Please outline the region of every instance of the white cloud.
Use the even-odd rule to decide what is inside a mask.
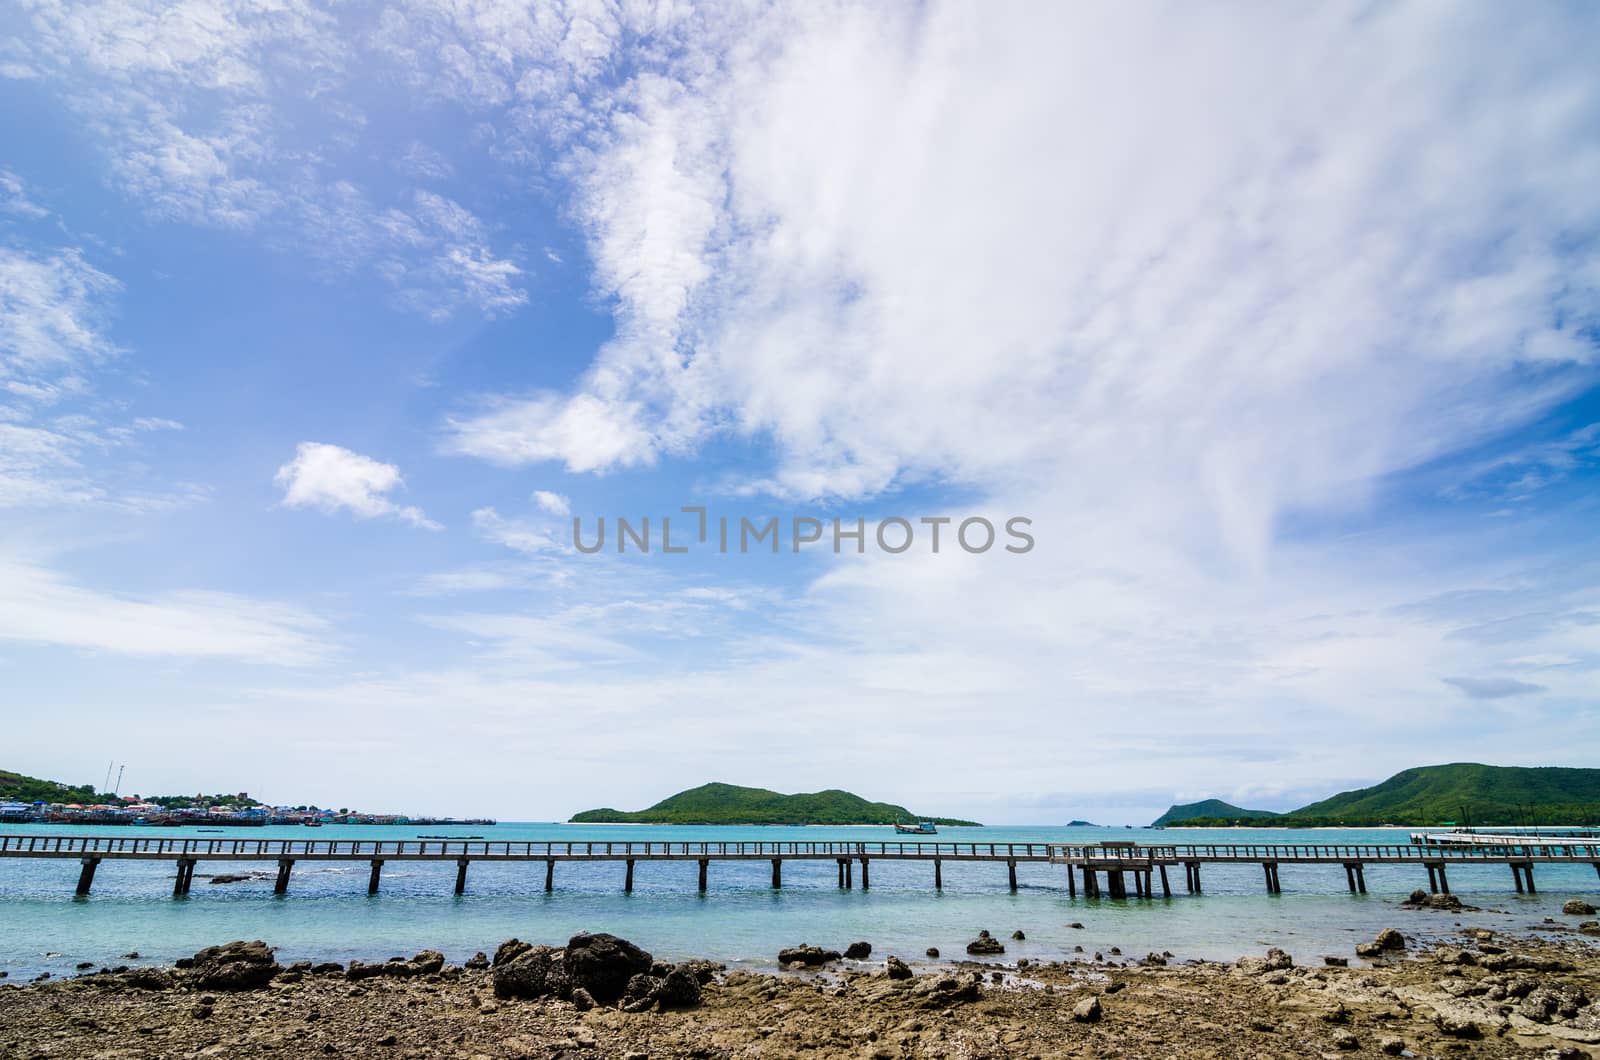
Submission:
[[[30,200],[20,178],[9,170],[0,168],[0,212],[33,219],[47,216],[49,211]]]
[[[532,495],[532,499],[539,508],[550,514],[563,517],[572,514],[569,499],[565,496],[555,492],[544,490],[536,490]]]
[[[649,462],[654,456],[650,437],[637,425],[637,408],[584,394],[567,399],[551,394],[542,394],[527,398],[488,400],[487,411],[450,421],[443,447],[447,453],[475,456],[503,466],[516,466],[540,460],[562,460],[574,472],[603,470],[615,464],[627,465]]]
[[[31,254],[0,245],[0,379],[44,384],[67,372],[116,354],[119,350],[104,334],[104,302],[121,288],[118,282],[85,261],[80,251],[68,250],[45,255]]]
[[[113,593],[76,584],[55,572],[23,558],[0,556],[0,640],[59,646],[122,655],[227,660],[300,667],[322,660],[329,652],[324,621],[298,608],[224,593],[192,591],[147,595]]]
[[[303,442],[297,448],[294,458],[279,469],[273,481],[284,490],[283,504],[287,507],[312,507],[328,513],[347,510],[360,519],[393,517],[419,528],[441,530],[442,526],[426,517],[419,507],[397,505],[387,494],[405,486],[398,468],[340,447],[323,443]]]
[[[472,522],[481,537],[516,551],[526,553],[551,552],[563,547],[563,539],[560,535],[560,527],[552,520],[507,520],[490,506],[472,512]]]
[[[410,188],[398,194],[375,189],[375,177],[360,185],[346,175],[358,167],[341,164],[362,154],[365,116],[339,91],[360,59],[365,34],[339,22],[349,12],[305,0],[283,0],[263,7],[224,0],[186,0],[177,7],[140,0],[72,0],[57,4],[29,1],[35,16],[17,42],[60,87],[65,99],[87,121],[104,149],[115,184],[159,219],[263,235],[271,245],[311,258],[328,275],[369,268],[395,284],[397,304],[441,321],[467,305],[491,316],[515,310],[527,301],[516,262],[488,245],[489,236],[468,210],[436,194]],[[450,176],[449,159],[418,141],[395,164],[410,179],[435,181]]]
[[[95,393],[92,380],[98,367],[124,353],[109,335],[108,316],[121,283],[88,262],[77,248],[34,252],[0,245],[0,509],[31,508],[97,502],[139,511],[176,505],[195,499],[194,487],[169,488],[123,482],[122,470],[91,458],[136,443],[136,436],[154,429],[182,426],[170,420],[143,416],[124,424]]]
[[[682,63],[654,63],[605,98],[573,163],[598,289],[616,305],[617,335],[570,393],[498,397],[448,423],[447,448],[511,467],[548,460],[595,473],[691,452],[720,434],[771,442],[777,466],[743,486],[798,497],[874,497],[897,486],[952,483],[982,511],[1033,515],[1040,548],[1011,562],[877,557],[839,563],[807,593],[803,629],[729,677],[738,698],[784,714],[794,743],[849,725],[867,755],[909,723],[939,728],[937,759],[903,781],[940,791],[975,746],[1092,747],[1107,763],[1158,757],[1173,774],[1232,789],[1242,761],[1269,783],[1347,780],[1414,765],[1417,738],[1444,755],[1538,763],[1581,705],[1600,665],[1593,564],[1556,559],[1531,527],[1368,525],[1392,475],[1493,440],[1592,383],[1600,286],[1600,149],[1592,139],[1600,98],[1581,43],[1595,16],[1528,18],[1482,9],[1399,7],[1357,17],[1342,9],[1043,8],[1011,21],[956,4],[767,8],[734,47],[716,25],[691,35]],[[1575,663],[1539,676],[1544,694],[1475,698],[1445,680],[1547,656]],[[1009,766],[990,788],[1051,790],[1052,776]],[[1545,463],[1587,458],[1586,435]],[[1082,789],[1123,786],[1089,766]],[[1470,607],[1450,593],[1493,590]],[[1350,540],[1316,527],[1361,528]]]
[[[680,66],[644,72],[608,100],[613,114],[578,173],[599,287],[619,300],[618,335],[572,397],[502,403],[452,424],[454,448],[503,463],[559,460],[575,471],[634,465],[729,429],[771,435],[781,460],[768,488],[801,495],[871,495],[903,478],[932,474],[982,486],[1095,471],[1090,489],[1172,495],[1172,511],[1200,511],[1239,554],[1260,554],[1280,512],[1364,504],[1374,479],[1482,439],[1570,394],[1595,356],[1590,340],[1600,269],[1576,231],[1595,232],[1596,93],[1561,19],[1521,20],[1433,9],[1393,9],[1372,18],[1327,14],[1052,9],[1020,27],[953,4],[922,7],[793,8],[767,17],[750,46],[726,51],[715,31]],[[594,430],[558,431],[569,410]],[[1451,42],[1449,53],[1414,46],[1433,35]]]

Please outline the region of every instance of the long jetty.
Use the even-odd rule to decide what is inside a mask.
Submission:
[[[1365,868],[1371,865],[1410,865],[1426,870],[1430,892],[1449,894],[1447,867],[1496,865],[1509,866],[1517,892],[1535,893],[1535,864],[1590,864],[1600,877],[1600,840],[1586,838],[1559,845],[1546,836],[1538,843],[1453,848],[1410,844],[1292,844],[1146,845],[1113,842],[1085,845],[1025,843],[868,842],[690,842],[397,840],[136,837],[44,835],[0,835],[0,858],[78,859],[82,863],[75,893],[89,895],[98,865],[107,860],[169,861],[175,865],[174,896],[188,895],[197,864],[227,862],[276,863],[275,894],[287,894],[294,866],[300,862],[368,862],[368,894],[378,894],[384,865],[390,862],[452,862],[456,865],[455,894],[465,894],[470,864],[544,863],[544,890],[553,890],[558,863],[612,862],[624,867],[623,890],[632,892],[637,862],[698,862],[698,890],[706,891],[711,862],[770,862],[772,889],[782,888],[782,866],[789,861],[835,861],[839,888],[853,888],[857,866],[862,889],[869,888],[873,862],[919,862],[931,865],[934,888],[942,888],[944,862],[1004,864],[1015,891],[1018,864],[1041,863],[1065,868],[1069,895],[1118,898],[1136,897],[1152,899],[1157,882],[1164,898],[1173,894],[1169,870],[1183,869],[1186,892],[1202,893],[1202,866],[1260,864],[1268,893],[1281,893],[1281,865],[1341,865],[1351,893],[1366,893]]]

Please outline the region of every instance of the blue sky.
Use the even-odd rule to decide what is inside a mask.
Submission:
[[[83,782],[121,761],[134,791],[236,788],[296,801],[549,820],[592,805],[635,806],[709,778],[800,791],[836,785],[929,811],[1014,823],[1148,820],[1171,802],[1208,796],[1282,809],[1428,761],[1593,765],[1600,648],[1600,565],[1594,550],[1600,430],[1600,89],[1584,46],[1600,28],[1587,4],[1514,11],[1489,5],[1032,7],[997,18],[970,4],[716,6],[413,0],[400,6],[28,1],[7,10],[0,50],[0,686],[7,768]],[[578,555],[569,520],[673,515],[688,504],[737,518],[1029,517],[1037,544],[1029,553],[849,553]]]

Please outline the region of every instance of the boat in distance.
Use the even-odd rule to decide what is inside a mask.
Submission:
[[[934,820],[924,820],[911,825],[904,825],[897,821],[894,825],[895,833],[900,834],[923,835],[933,835],[938,833]]]

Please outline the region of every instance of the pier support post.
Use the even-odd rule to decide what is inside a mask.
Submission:
[[[1087,864],[1081,867],[1084,894],[1086,898],[1099,898],[1097,875],[1096,871]]]
[[[862,872],[862,890],[868,889],[870,885],[869,870],[869,859],[861,856],[860,861]]]
[[[1360,894],[1366,894],[1367,890],[1364,878],[1364,864],[1358,862],[1355,867],[1355,873],[1358,890]]]
[[[1164,864],[1158,867],[1163,889],[1163,898],[1171,898],[1171,890],[1166,867]]]
[[[635,859],[626,859],[625,887],[624,887],[625,893],[632,893],[634,885],[634,881]]]
[[[1199,861],[1187,861],[1186,866],[1186,884],[1189,893],[1194,894],[1202,893],[1200,866]]]
[[[281,858],[278,862],[278,872],[274,887],[274,895],[282,895],[287,893],[290,876],[295,859]]]
[[[1441,862],[1437,866],[1437,874],[1440,892],[1446,895],[1450,895],[1450,891],[1446,872],[1445,863]]]
[[[82,858],[80,875],[76,886],[75,895],[80,896],[87,896],[90,892],[94,876],[101,859],[99,857],[87,856]]]
[[[853,889],[853,864],[851,860],[846,858],[843,863],[845,885],[846,889]]]
[[[459,896],[464,894],[466,883],[467,873],[469,861],[466,857],[457,858],[457,872],[454,890],[455,895]]]
[[[1268,894],[1276,894],[1281,893],[1281,886],[1278,881],[1277,862],[1263,862],[1263,866]]]
[[[1126,881],[1124,872],[1120,869],[1107,871],[1108,885],[1108,890],[1112,899],[1126,899]]]
[[[1015,893],[1018,889],[1016,861],[1015,859],[1008,859],[1009,890]]]
[[[544,888],[547,893],[553,891],[553,879],[555,862],[554,859],[546,859],[546,866],[545,883]]]
[[[368,891],[369,896],[379,894],[382,868],[384,863],[383,859],[373,859],[370,864],[370,869]]]
[[[942,859],[936,857],[934,860],[934,881],[936,890],[942,890]],[[1069,868],[1069,884],[1071,880],[1072,874]],[[1597,864],[1597,871],[1600,871],[1600,864]]]
[[[196,865],[196,860],[191,858],[180,858],[178,861],[173,893],[175,897],[184,896],[190,893],[191,887]]]
[[[1354,866],[1350,863],[1344,863],[1343,867],[1346,873],[1347,879],[1347,886],[1350,893],[1356,893],[1356,887],[1354,871]]]
[[[782,883],[782,860],[774,857],[771,861],[772,870],[771,883],[772,888],[776,890],[781,889]]]
[[[698,863],[698,890],[703,893],[707,890],[707,883],[709,859],[701,858]]]
[[[1069,863],[1067,874],[1067,878],[1069,893],[1069,898],[1077,898],[1076,875],[1073,868]]]

